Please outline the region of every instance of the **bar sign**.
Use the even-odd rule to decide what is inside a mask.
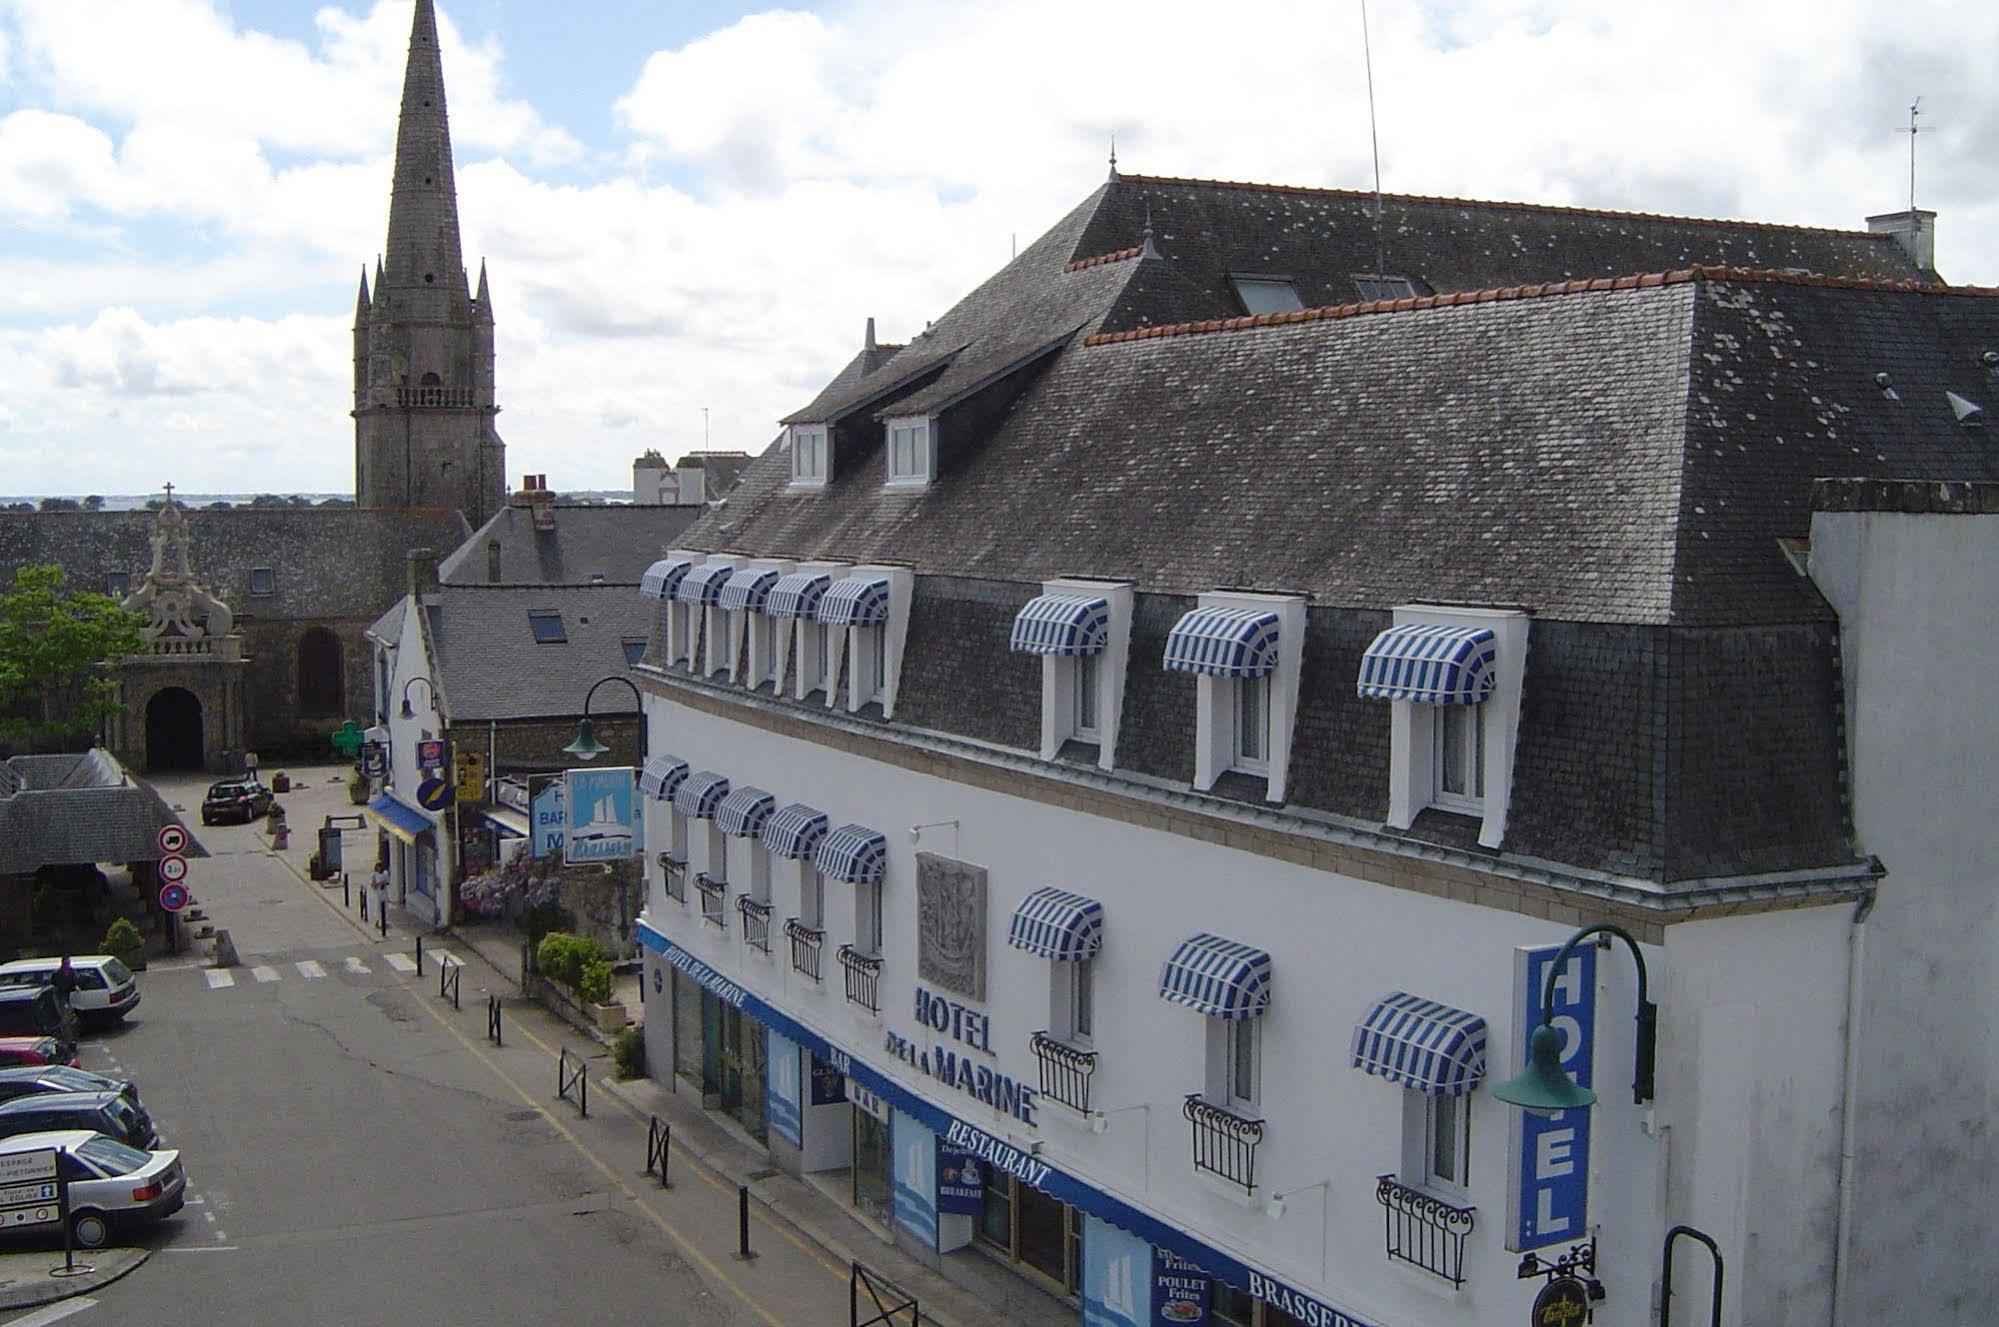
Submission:
[[[1512,1214],[1506,1247],[1519,1253],[1586,1238],[1591,1111],[1575,1109],[1551,1114],[1514,1110],[1515,1145],[1509,1169]],[[1585,944],[1572,953],[1564,972],[1556,978],[1550,1003],[1553,1025],[1565,1037],[1561,1064],[1581,1086],[1592,1087],[1597,947]],[[1541,1021],[1541,1001],[1549,970],[1560,945],[1515,948],[1515,1015],[1517,1064],[1527,1064],[1529,1038]]]

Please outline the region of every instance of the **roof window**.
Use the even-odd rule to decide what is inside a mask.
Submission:
[[[628,667],[635,667],[640,663],[646,651],[648,643],[645,638],[623,638],[622,644]]]
[[[530,611],[527,616],[536,643],[567,643],[566,630],[562,613],[555,611]]]
[[[1366,273],[1356,273],[1353,279],[1361,300],[1368,301],[1414,298],[1418,293],[1412,280],[1406,276]]]
[[[275,593],[275,574],[274,569],[267,567],[252,568],[250,575],[250,593],[254,596],[268,596]]]
[[[1245,310],[1251,316],[1281,313],[1300,310],[1304,305],[1291,278],[1279,276],[1232,276],[1230,279]]]

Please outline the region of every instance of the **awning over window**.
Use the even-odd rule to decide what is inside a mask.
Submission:
[[[1390,628],[1375,638],[1363,656],[1358,683],[1360,697],[1421,702],[1433,704],[1477,704],[1487,699],[1495,683],[1496,641],[1491,629],[1407,625]]]
[[[857,824],[845,824],[828,833],[817,848],[814,860],[816,869],[829,878],[854,884],[871,884],[881,881],[885,869],[887,845],[885,837],[877,831]]]
[[[887,579],[871,576],[850,576],[830,584],[821,599],[818,612],[819,619],[828,626],[837,628],[878,626],[886,622],[889,608],[889,587]]]
[[[1053,887],[1041,887],[1030,893],[1013,914],[1008,940],[1012,947],[1055,961],[1077,962],[1095,957],[1101,945],[1103,910],[1099,902]]]
[[[375,797],[365,808],[366,816],[404,844],[414,845],[418,836],[435,828],[434,822],[420,810],[401,801],[392,794],[384,793]]]
[[[718,599],[718,607],[728,611],[762,611],[768,594],[780,578],[776,570],[743,568],[733,573],[721,590]]]
[[[777,619],[813,619],[816,615],[820,601],[831,580],[829,574],[817,572],[793,572],[779,579],[769,592],[764,605],[765,614]]]
[[[1185,614],[1169,633],[1164,654],[1164,667],[1170,670],[1223,677],[1259,677],[1269,675],[1276,668],[1279,631],[1278,615],[1270,612],[1226,607],[1202,607]]]
[[[775,804],[771,794],[755,787],[745,786],[730,791],[718,805],[715,815],[715,823],[725,834],[742,838],[753,838],[759,835]]]
[[[766,820],[762,833],[762,841],[766,849],[776,857],[787,860],[811,860],[828,830],[828,818],[825,813],[801,803],[793,803],[778,809]]]
[[[692,558],[667,558],[654,562],[643,574],[640,587],[641,595],[656,600],[668,600],[673,598],[679,585],[693,564]]]
[[[1463,1010],[1398,991],[1376,1002],[1353,1030],[1351,1066],[1420,1092],[1456,1096],[1471,1092],[1485,1073],[1487,1032],[1484,1019]]]
[[[1259,1016],[1268,1006],[1271,980],[1271,959],[1266,952],[1241,943],[1201,932],[1181,943],[1168,960],[1162,972],[1160,994],[1162,999],[1187,1006],[1212,1017],[1236,1020]]]
[[[687,775],[673,795],[673,806],[676,811],[695,819],[713,819],[723,798],[728,794],[730,787],[728,777],[706,770]]]
[[[1010,645],[1012,651],[1043,655],[1080,656],[1100,654],[1105,648],[1109,619],[1109,606],[1105,599],[1098,597],[1051,594],[1034,598],[1020,610],[1014,621]]]
[[[716,605],[722,586],[735,571],[729,564],[710,563],[691,569],[681,580],[674,594],[676,601],[693,606],[711,606]]]
[[[688,775],[689,767],[687,762],[670,754],[648,758],[641,770],[638,781],[638,789],[642,795],[658,800],[667,801],[672,799],[676,791]]]

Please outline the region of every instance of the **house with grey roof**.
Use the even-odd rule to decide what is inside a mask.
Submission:
[[[1999,294],[1937,282],[1926,212],[1835,231],[1348,192],[1117,176],[904,347],[790,414],[785,443],[648,569],[639,589],[658,617],[644,659],[648,978],[673,1016],[648,1020],[648,1062],[717,1095],[780,1167],[844,1175],[859,1218],[939,1260],[995,1256],[1083,1303],[1085,1322],[1213,1321],[1248,1327],[1519,1322],[1546,1291],[1613,1325],[1655,1322],[1668,1229],[1696,1227],[1726,1261],[1726,1323],[1979,1317],[1981,1234],[1962,1215],[1999,1171],[1983,1120],[1999,1067],[1974,991],[1993,981],[1991,732],[1975,663],[1992,649],[1998,469],[1984,414],[1999,395]],[[716,1041],[764,1046],[759,1084],[708,1082]],[[1683,1245],[1674,1305],[1706,1301]]]

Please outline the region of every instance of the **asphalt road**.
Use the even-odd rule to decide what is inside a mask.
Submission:
[[[168,1145],[183,1149],[192,1199],[183,1213],[138,1239],[159,1251],[147,1264],[60,1320],[78,1326],[151,1324],[479,1324],[483,1327],[619,1321],[703,1324],[736,1322],[741,1307],[712,1297],[673,1247],[556,1126],[450,1033],[388,963],[390,946],[370,943],[267,852],[251,827],[199,830],[214,858],[196,862],[195,891],[214,919],[231,929],[243,959],[227,984],[190,959],[156,964],[141,977],[143,1003],[124,1028],[85,1041],[83,1066],[134,1078]]]

